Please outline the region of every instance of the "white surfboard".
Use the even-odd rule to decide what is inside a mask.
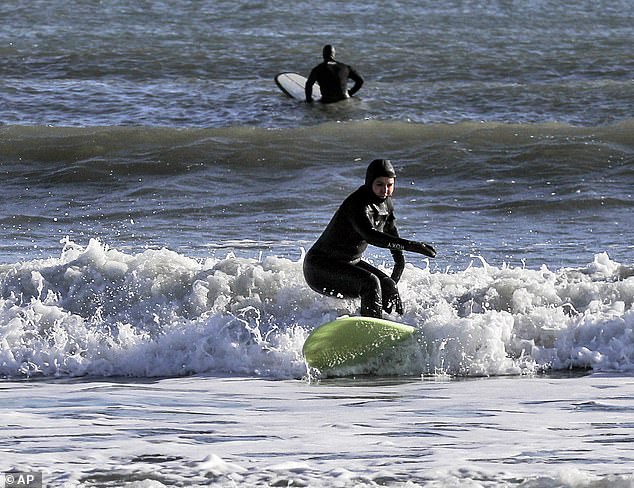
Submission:
[[[277,75],[274,78],[277,85],[286,95],[294,99],[301,101],[305,101],[305,86],[307,78],[297,73],[289,72],[285,72]],[[317,101],[322,97],[319,86],[316,82],[313,86],[312,92],[313,100]]]

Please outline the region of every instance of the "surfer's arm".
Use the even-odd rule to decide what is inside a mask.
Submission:
[[[394,260],[394,265],[391,276],[392,280],[393,280],[397,283],[400,279],[404,270],[405,264],[405,259],[402,251],[396,250],[391,250],[391,253]]]
[[[313,70],[311,72],[305,84],[305,94],[306,102],[309,103],[313,102],[312,93],[313,86],[316,81],[316,78]]]
[[[435,257],[436,253],[433,247],[423,242],[412,241],[391,235],[387,233],[376,230],[372,224],[371,218],[367,213],[363,212],[363,214],[350,219],[352,225],[355,230],[367,243],[377,247],[386,248],[392,251],[405,251],[419,253],[431,257]]]
[[[394,260],[394,267],[392,271],[391,277],[394,282],[398,282],[400,279],[404,270],[405,264],[405,259],[402,251],[397,249],[392,249],[391,253]],[[400,237],[397,229],[394,223],[394,219],[393,218],[389,220],[385,230],[386,233],[394,237],[398,238]]]
[[[350,67],[349,70],[349,78],[353,80],[354,84],[350,90],[348,90],[348,96],[352,96],[359,91],[362,86],[364,81],[360,74]]]
[[[400,279],[405,267],[405,259],[402,250],[392,249],[391,253],[394,260],[394,266],[391,277],[394,282],[398,282]],[[395,221],[395,217],[393,213],[391,204],[389,204],[390,212],[384,227],[384,232],[389,235],[396,238],[400,238],[400,236]]]

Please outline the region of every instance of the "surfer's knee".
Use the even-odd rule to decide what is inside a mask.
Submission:
[[[379,278],[375,275],[371,273],[367,273],[363,280],[361,284],[361,293],[364,294],[374,293],[381,297],[381,282]]]

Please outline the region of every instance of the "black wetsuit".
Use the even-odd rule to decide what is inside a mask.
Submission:
[[[343,297],[361,297],[361,315],[381,318],[384,300],[392,293],[397,293],[396,284],[402,274],[405,262],[402,250],[421,252],[421,244],[416,242],[400,238],[395,223],[394,210],[391,198],[383,199],[376,197],[371,189],[366,183],[345,199],[322,234],[305,256],[303,271],[306,281],[313,290],[322,294]],[[362,255],[369,244],[391,250],[395,263],[391,277],[361,259]]]
[[[350,66],[334,60],[322,62],[312,70],[305,85],[306,101],[312,101],[312,88],[315,82],[319,84],[322,97],[320,102],[327,103],[331,103],[343,100],[356,93],[361,87],[363,83],[363,78]],[[354,83],[353,87],[349,90],[347,88],[348,78],[352,79]]]

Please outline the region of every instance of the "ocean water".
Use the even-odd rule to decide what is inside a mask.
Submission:
[[[50,487],[283,486],[521,487],[528,488],[633,487],[634,335],[633,197],[634,177],[634,13],[630,2],[478,1],[287,4],[273,1],[189,2],[8,1],[0,4],[0,179],[0,487],[9,472],[39,472]],[[342,200],[362,183],[367,162],[378,157],[391,158],[398,172],[395,200],[400,235],[432,243],[439,253],[434,260],[411,254],[399,287],[406,313],[388,318],[417,326],[416,339],[377,363],[329,376],[307,368],[300,353],[304,339],[319,323],[358,312],[359,302],[321,297],[306,287],[301,270],[303,256]],[[280,71],[309,72],[327,42],[336,45],[339,59],[355,66],[367,80],[358,97],[333,106],[307,105],[284,97],[272,79]],[[389,252],[370,248],[366,257],[379,267],[391,268]]]

